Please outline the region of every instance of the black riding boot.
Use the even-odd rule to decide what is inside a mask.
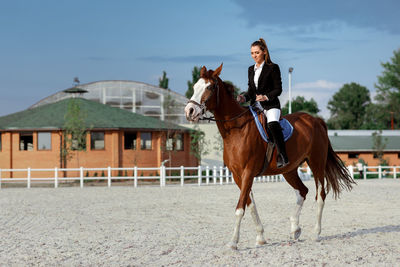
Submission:
[[[287,165],[289,162],[286,151],[285,144],[281,127],[279,123],[280,122],[273,121],[275,122],[270,122],[268,123],[268,127],[270,130],[272,134],[275,143],[277,147],[277,168],[281,168]]]

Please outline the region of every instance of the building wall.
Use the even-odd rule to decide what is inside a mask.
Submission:
[[[359,153],[355,152],[351,152],[351,154],[358,154],[358,158],[349,158],[349,153],[347,152],[338,152],[339,157],[347,164],[345,165],[354,165],[360,160],[358,159],[363,159],[369,167],[370,166],[378,166],[379,164],[379,159],[375,158],[374,157],[373,153],[369,152],[361,152]],[[388,152],[384,153],[383,158],[387,160],[389,165],[394,166],[400,166],[400,160],[399,155],[400,151],[398,152]]]
[[[140,145],[140,132],[137,132],[137,146],[136,150],[128,149],[124,149],[124,131],[104,131],[104,149],[98,150],[91,149],[90,142],[90,134],[86,136],[87,151],[71,151],[72,158],[67,161],[66,168],[78,168],[81,166],[85,168],[126,167],[158,167],[164,159],[169,156],[162,152],[161,146],[165,140],[165,133],[161,132],[152,132],[152,150],[141,150]],[[61,131],[53,131],[51,134],[51,150],[37,150],[37,132],[33,132],[33,147],[31,151],[20,150],[20,132],[8,132],[2,133],[2,148],[0,152],[0,169],[25,169],[29,167],[34,169],[43,168],[61,168],[60,153]],[[190,154],[190,134],[184,133],[184,151],[173,151],[171,161],[171,166],[197,166],[198,162],[194,156]],[[49,172],[31,172],[31,178],[48,177],[54,177],[54,171]],[[16,178],[21,177],[26,177],[26,172],[17,172],[9,173],[2,171],[2,178],[12,177]],[[79,171],[68,172],[67,176],[79,176]],[[59,172],[59,177],[65,176],[65,172]],[[92,175],[97,171],[91,171],[87,174]],[[119,175],[116,170],[112,175]],[[98,171],[97,175],[102,175]]]

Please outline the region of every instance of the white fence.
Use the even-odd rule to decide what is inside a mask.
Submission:
[[[367,180],[365,179],[379,178],[377,179],[388,178],[392,178],[397,179],[400,175],[400,166],[368,166],[364,165],[361,174],[358,168],[357,168],[350,165],[348,168],[350,173],[353,178],[357,178]]]
[[[31,184],[53,184],[56,189],[61,184],[72,184],[77,181],[82,189],[87,182],[100,181],[107,182],[108,188],[114,183],[120,181],[133,181],[133,186],[138,187],[138,182],[148,182],[147,185],[158,185],[163,187],[169,184],[184,186],[186,184],[195,185],[230,184],[234,183],[232,173],[225,167],[204,167],[200,166],[196,167],[171,167],[159,166],[161,167],[147,168],[138,167],[126,168],[83,168],[85,167],[76,168],[31,169],[33,168],[21,169],[0,169],[0,189],[3,185],[10,184],[26,184],[26,188],[31,188]],[[284,181],[283,175],[275,175],[273,176],[263,176],[255,178],[255,182],[273,182]],[[65,177],[61,177],[63,173],[72,173],[76,174]],[[42,173],[42,175],[32,175],[36,173]],[[100,171],[102,176],[97,176]],[[9,177],[4,177],[6,173]],[[10,178],[16,176],[19,178]]]
[[[80,187],[84,187],[85,183],[93,181],[100,182],[107,182],[108,188],[114,183],[120,181],[133,181],[133,186],[138,188],[138,182],[148,182],[147,185],[158,185],[163,187],[169,184],[185,186],[185,184],[202,186],[201,185],[231,184],[234,183],[232,174],[227,167],[211,167],[207,166],[189,167],[171,167],[159,166],[161,167],[145,168],[138,167],[126,168],[113,168],[109,167],[105,168],[74,168],[34,169],[30,168],[24,169],[0,169],[0,189],[2,185],[11,184],[26,184],[26,188],[30,188],[33,183],[38,184],[53,184],[56,189],[61,184],[71,184],[71,182],[79,182]],[[369,179],[374,178],[392,178],[397,179],[400,175],[400,166],[363,166],[363,170],[362,177],[359,177],[358,170],[352,166],[348,166],[349,172],[353,178]],[[273,176],[262,176],[254,178],[256,182],[279,182],[284,180],[283,175],[275,175]],[[308,180],[312,178],[312,173],[309,167],[297,169],[301,180]],[[61,177],[63,173],[70,173],[72,172],[79,175],[69,175],[66,177]],[[37,177],[34,173],[46,173],[47,175]],[[17,173],[24,173],[16,178],[12,178]],[[101,176],[96,175],[101,171]],[[152,172],[156,174],[148,174]]]

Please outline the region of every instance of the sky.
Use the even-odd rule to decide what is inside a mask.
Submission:
[[[221,78],[232,82],[243,91],[247,90],[247,67],[254,63],[250,56],[250,44],[262,36],[266,41],[273,61],[281,67],[283,92],[280,98],[282,105],[288,101],[288,68],[293,66],[292,83],[292,96],[303,96],[307,99],[315,98],[321,111],[319,115],[327,119],[330,115],[327,103],[343,84],[355,82],[367,87],[374,98],[377,78],[383,71],[381,63],[390,61],[394,51],[400,49],[400,20],[398,16],[400,0],[344,0],[332,1],[310,0],[306,1],[296,0],[277,1],[269,0],[204,0],[200,1],[182,0],[149,0],[143,1],[129,0],[57,0],[0,0],[0,116],[23,110],[50,95],[72,86],[74,77],[79,77],[81,84],[104,80],[131,80],[156,85],[164,70],[167,74],[170,89],[184,95],[194,66],[204,66],[213,70],[223,63]]]

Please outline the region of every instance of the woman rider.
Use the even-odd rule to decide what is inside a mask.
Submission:
[[[261,38],[251,44],[251,55],[255,62],[256,63],[248,68],[248,91],[238,96],[237,101],[241,103],[249,101],[263,111],[267,118],[268,122],[268,126],[278,150],[277,163],[277,167],[281,168],[287,165],[289,162],[286,151],[282,130],[279,123],[281,113],[280,106],[280,102],[278,98],[282,91],[281,75],[279,66],[271,61],[268,49],[265,40]]]

